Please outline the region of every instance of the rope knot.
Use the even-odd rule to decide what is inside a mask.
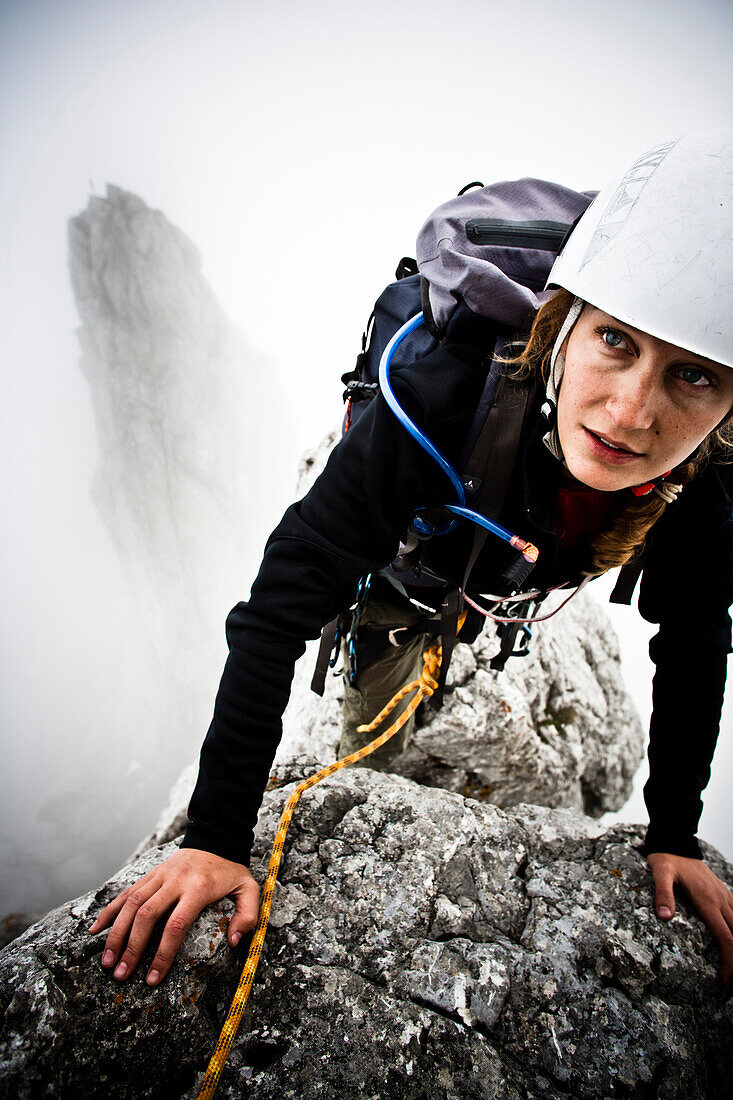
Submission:
[[[423,695],[431,695],[438,689],[439,685],[436,677],[440,668],[442,653],[442,646],[437,646],[433,645],[430,649],[425,651],[423,655],[424,659],[424,664],[420,678],[420,685]]]

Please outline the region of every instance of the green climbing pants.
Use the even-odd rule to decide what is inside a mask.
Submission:
[[[339,759],[362,747],[387,729],[406,708],[412,698],[412,694],[400,702],[376,730],[369,733],[357,733],[357,726],[370,723],[380,711],[404,685],[418,678],[423,668],[423,653],[430,643],[431,634],[417,634],[398,646],[388,643],[386,649],[364,668],[357,667],[357,682],[351,687],[345,675],[342,734],[338,750]],[[427,616],[395,594],[394,601],[381,593],[369,594],[359,627],[359,638],[366,641],[370,631],[398,630],[402,627],[413,625]],[[402,728],[377,750],[353,766],[368,767],[384,771],[406,748],[416,722],[413,714]],[[343,647],[344,667],[348,669],[348,655]]]

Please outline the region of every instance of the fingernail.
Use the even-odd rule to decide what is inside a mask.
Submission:
[[[111,966],[113,963],[115,958],[114,953],[110,950],[108,950],[103,953],[102,964],[104,966]]]
[[[92,933],[96,930],[97,926],[97,921],[95,920],[92,925],[88,928],[88,933]]]
[[[117,978],[124,978],[127,973],[128,968],[125,962],[119,964],[117,968],[114,972],[114,976]]]
[[[658,915],[663,919],[667,919],[672,916],[672,912],[670,908],[664,906],[659,908]]]
[[[147,977],[147,983],[150,985],[156,985],[160,978],[160,973],[156,970],[151,970]]]
[[[233,946],[236,946],[239,942],[241,938],[241,933],[237,932],[233,934],[232,938],[232,942]]]

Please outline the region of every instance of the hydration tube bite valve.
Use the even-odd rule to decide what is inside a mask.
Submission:
[[[381,357],[379,371],[379,385],[387,403],[397,418],[415,440],[433,459],[450,480],[458,498],[458,503],[443,505],[445,509],[457,518],[444,525],[436,525],[423,515],[424,509],[418,509],[412,517],[411,528],[417,539],[425,540],[454,530],[463,518],[484,528],[513,547],[518,553],[516,561],[510,565],[504,575],[513,584],[521,587],[540,556],[538,549],[487,517],[467,507],[465,488],[461,478],[447,459],[409,417],[399,403],[391,386],[390,377],[391,362],[397,348],[407,336],[424,323],[423,313],[419,312],[402,326],[389,342]]]

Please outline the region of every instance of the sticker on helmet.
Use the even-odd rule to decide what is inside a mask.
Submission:
[[[678,139],[657,146],[647,151],[637,158],[622,179],[611,198],[588,244],[579,271],[608,245],[612,242],[625,224],[646,185],[664,159],[679,141]]]

